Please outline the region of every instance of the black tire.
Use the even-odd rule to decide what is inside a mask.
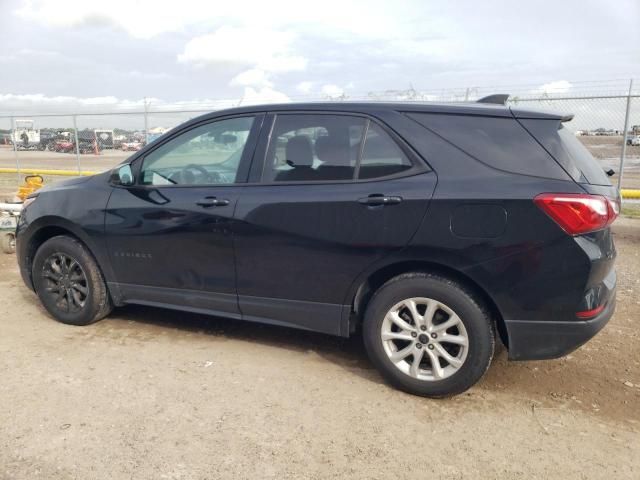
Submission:
[[[46,310],[58,321],[66,324],[82,326],[91,324],[103,318],[109,314],[113,307],[104,279],[95,259],[84,245],[74,238],[67,236],[56,236],[43,243],[37,251],[34,259],[32,271],[34,287],[39,298]],[[55,282],[49,277],[44,274],[53,272],[49,268],[51,259],[61,257],[77,262],[80,268],[74,271],[84,274],[81,287],[86,291],[81,295],[84,299],[81,306],[74,305],[67,296],[61,297],[56,292],[57,300],[49,290],[55,287]]]
[[[386,380],[397,388],[412,394],[435,398],[447,397],[462,393],[478,382],[488,369],[494,354],[495,344],[495,326],[488,309],[476,295],[460,284],[445,277],[426,273],[408,273],[393,278],[380,287],[366,307],[363,328],[363,339],[369,358]],[[461,320],[468,337],[468,345],[465,360],[456,372],[445,378],[427,380],[413,377],[399,369],[391,360],[385,350],[381,336],[385,316],[398,303],[414,297],[422,297],[435,300],[444,304],[453,310]],[[429,344],[422,344],[422,348],[426,348]]]

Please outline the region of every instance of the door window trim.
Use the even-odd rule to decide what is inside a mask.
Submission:
[[[162,188],[206,188],[237,187],[246,184],[254,161],[258,143],[264,123],[265,117],[265,112],[257,111],[237,114],[225,115],[218,117],[205,119],[175,131],[171,135],[164,139],[143,155],[136,158],[132,161],[132,168],[135,178],[134,184],[127,188],[149,188],[153,189]],[[155,151],[159,148],[181,135],[194,129],[210,124],[225,120],[237,118],[253,117],[254,121],[248,135],[236,174],[236,179],[233,183],[219,184],[175,184],[151,185],[141,183],[141,174],[143,165],[147,156]]]
[[[303,185],[318,185],[364,183],[384,181],[413,176],[432,171],[424,159],[401,137],[392,129],[378,118],[358,112],[338,111],[293,110],[273,111],[267,112],[255,156],[252,166],[246,185],[253,186]],[[359,117],[367,120],[363,134],[363,139],[354,174],[354,178],[341,180],[325,180],[281,181],[262,181],[263,171],[267,161],[267,157],[277,117],[283,115],[325,115]],[[371,123],[376,125],[383,130],[406,156],[412,165],[410,169],[394,174],[372,178],[358,179],[356,175],[359,171],[360,162],[366,141],[365,137]]]

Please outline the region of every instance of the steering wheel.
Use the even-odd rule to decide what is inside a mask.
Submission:
[[[181,176],[184,184],[197,184],[218,183],[222,183],[222,178],[218,172],[209,172],[201,165],[193,164],[189,164],[182,169]],[[194,170],[198,172],[199,176],[193,175]]]

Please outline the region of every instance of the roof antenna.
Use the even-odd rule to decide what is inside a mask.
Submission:
[[[509,94],[494,94],[492,95],[486,96],[477,100],[477,103],[498,104],[505,105],[508,100],[510,96]]]

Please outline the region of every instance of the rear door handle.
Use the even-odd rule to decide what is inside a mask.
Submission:
[[[222,206],[226,206],[231,202],[227,199],[219,199],[215,197],[206,197],[195,203],[199,206],[206,207]]]
[[[371,206],[376,206],[391,205],[398,204],[402,202],[402,197],[398,196],[389,196],[378,194],[373,194],[366,197],[361,198],[357,200],[361,204]]]

